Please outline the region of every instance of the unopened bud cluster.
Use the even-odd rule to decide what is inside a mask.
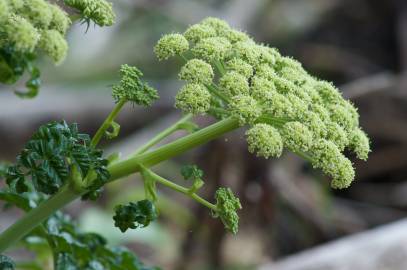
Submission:
[[[46,53],[57,64],[61,63],[65,58],[67,53],[68,47],[65,37],[66,31],[72,23],[68,15],[61,7],[54,3],[43,0],[2,0],[0,3],[0,47],[4,50],[10,48],[18,53],[33,53],[37,48]],[[114,23],[115,16],[112,9],[112,4],[104,0],[65,0],[64,4],[78,10],[85,21],[92,21],[101,26],[108,26]]]
[[[307,73],[299,62],[289,57],[284,57],[275,49],[263,44],[258,44],[245,33],[231,28],[226,22],[215,18],[206,18],[201,22],[191,26],[182,34],[177,33],[165,35],[160,39],[154,49],[158,59],[162,60],[174,56],[180,56],[187,61],[182,68],[179,77],[187,83],[176,96],[176,107],[186,112],[197,114],[208,113],[219,117],[219,110],[224,115],[236,118],[242,126],[247,125],[250,129],[246,132],[249,151],[266,158],[280,156],[284,148],[309,159],[314,167],[320,169],[332,178],[332,186],[336,188],[347,188],[353,180],[355,174],[351,161],[342,153],[346,149],[353,151],[359,159],[366,160],[370,151],[369,139],[359,126],[359,116],[357,110],[352,103],[344,99],[334,84],[316,78]]]
[[[32,53],[35,49],[40,49],[53,59],[56,64],[61,63],[65,58],[68,47],[65,37],[65,33],[71,23],[67,13],[55,4],[42,0],[2,0],[0,3],[0,47],[4,50],[8,48],[20,53]]]

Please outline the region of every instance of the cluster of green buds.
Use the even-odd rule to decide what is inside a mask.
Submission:
[[[357,110],[351,102],[344,99],[338,90],[332,83],[318,79],[307,73],[299,62],[289,57],[282,56],[277,49],[256,42],[245,33],[232,28],[224,21],[214,18],[207,18],[199,23],[191,26],[182,34],[178,33],[164,35],[153,48],[159,60],[163,60],[173,56],[179,56],[186,62],[179,72],[179,78],[186,82],[176,96],[175,106],[186,113],[199,114],[207,114],[220,118],[231,117],[237,119],[240,125],[249,127],[246,134],[249,151],[265,158],[280,156],[285,148],[310,161],[314,168],[320,169],[332,178],[331,187],[336,188],[347,188],[356,176],[352,163],[343,153],[347,149],[353,151],[359,159],[366,160],[370,151],[369,139],[359,126],[359,116]]]
[[[36,58],[38,53],[42,52],[49,56],[56,64],[62,63],[66,57],[68,49],[68,44],[65,37],[67,31],[72,22],[70,16],[65,12],[63,8],[51,1],[41,0],[0,0],[0,83],[13,84],[27,71],[31,74],[31,78],[26,84],[27,88],[31,91],[26,97],[30,97],[34,96],[38,90],[39,82],[39,70],[35,68],[33,62]],[[76,10],[79,15],[73,15],[72,19],[79,18],[86,22],[92,21],[101,26],[105,26],[112,25],[115,17],[112,8],[111,4],[103,0],[66,0],[62,2],[67,6],[71,7],[73,12]]]
[[[67,52],[68,46],[64,36],[71,23],[71,21],[67,13],[57,5],[41,0],[3,0],[0,5],[0,15],[1,24],[0,28],[1,38],[1,47],[12,47],[14,51],[32,53],[37,48],[42,50],[53,59],[56,64],[61,63],[64,59]]]

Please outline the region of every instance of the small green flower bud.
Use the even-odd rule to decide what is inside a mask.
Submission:
[[[248,78],[252,76],[253,74],[253,67],[249,64],[243,60],[238,58],[233,58],[227,62],[226,65],[226,69],[230,71],[234,71],[242,75],[246,78]]]
[[[246,124],[253,124],[261,114],[261,109],[258,104],[257,101],[250,96],[244,95],[238,95],[231,98],[230,109],[231,115],[237,119],[238,119],[240,125],[242,126]]]
[[[200,84],[193,83],[189,83],[182,87],[180,91],[177,93],[176,98],[175,107],[185,112],[195,114],[193,115],[204,114],[209,110],[210,106],[211,96],[209,92],[206,87]]]
[[[115,20],[115,14],[113,11],[112,3],[104,0],[64,0],[65,4],[79,10],[82,14],[85,19],[94,21],[96,25],[103,26],[110,26],[114,24]]]
[[[59,6],[55,5],[51,5],[49,6],[52,12],[52,19],[50,23],[50,29],[54,29],[58,31],[63,35],[65,34],[67,30],[71,23],[71,21],[67,13],[60,8]]]
[[[261,156],[265,158],[274,157],[280,157],[282,153],[283,147],[283,141],[280,134],[277,129],[267,124],[256,124],[250,129],[246,133],[248,148],[249,152],[252,153],[256,152],[257,156]]]
[[[52,19],[53,15],[48,3],[46,1],[42,0],[31,0],[29,1],[25,1],[25,3],[22,11],[25,18],[29,19],[30,22],[36,27],[38,27],[42,29],[46,29],[49,25]]]
[[[294,84],[293,90],[292,88],[290,94],[292,94],[296,96],[302,100],[303,102],[304,103],[308,105],[306,106],[310,106],[312,103],[312,99],[308,94],[303,88]]]
[[[68,45],[61,33],[56,30],[46,30],[41,33],[41,38],[39,43],[39,47],[49,56],[51,57],[56,64],[58,64],[62,63],[66,56],[68,49]]]
[[[203,39],[216,36],[216,32],[211,26],[207,25],[200,24],[196,24],[191,26],[184,32],[184,37],[189,41],[193,43],[196,43]]]
[[[312,102],[312,104],[323,104],[324,102],[322,98],[317,90],[315,86],[317,83],[315,79],[310,76],[309,76],[307,80],[301,87],[301,88],[310,98]]]
[[[336,145],[340,151],[344,151],[345,146],[347,146],[349,142],[347,133],[345,131],[341,126],[336,123],[332,122],[328,122],[326,125],[327,133],[326,138],[336,144]]]
[[[203,39],[197,43],[195,47],[192,50],[193,53],[200,58],[201,58],[209,62],[212,62],[218,60],[223,60],[231,46],[230,42],[225,38],[221,37],[210,37],[212,38],[207,38]]]
[[[314,137],[317,138],[325,137],[327,132],[325,124],[321,119],[317,113],[310,111],[300,116],[299,119],[302,123],[304,123],[313,134]]]
[[[330,115],[328,111],[325,107],[320,104],[316,103],[311,103],[310,106],[310,110],[318,115],[321,120],[325,123],[329,122],[330,120]]]
[[[214,73],[211,65],[202,60],[198,59],[192,59],[187,62],[181,69],[179,74],[179,78],[188,82],[193,83],[207,84],[211,84],[214,76]]]
[[[277,92],[273,93],[272,92],[272,97],[266,101],[265,105],[263,108],[264,112],[271,115],[275,117],[280,117],[282,118],[287,117],[291,117],[294,113],[291,102],[289,101],[287,97]],[[268,98],[268,96],[265,97]]]
[[[303,68],[301,63],[294,59],[290,57],[279,57],[276,62],[274,66],[276,70],[280,71],[284,68],[289,68],[295,70],[300,73],[306,74],[306,72]]]
[[[274,77],[273,81],[275,85],[278,92],[282,94],[286,94],[292,92],[293,90],[294,92],[297,87],[295,84],[288,80],[277,76],[274,76]]]
[[[341,155],[340,162],[336,164],[336,174],[333,178],[331,182],[331,187],[335,189],[341,189],[349,187],[350,185],[353,181],[355,176],[355,172],[351,161],[345,157]]]
[[[279,71],[279,75],[283,78],[295,84],[295,85],[300,86],[304,85],[308,78],[308,74],[303,74],[305,73],[300,72],[296,69],[289,67],[284,67]]]
[[[273,95],[276,93],[276,89],[274,83],[266,78],[255,75],[251,80],[251,85],[250,90],[251,96],[257,100],[265,102],[270,100],[273,99]]]
[[[284,145],[288,148],[293,151],[298,151],[307,152],[312,144],[313,139],[312,132],[303,124],[299,122],[294,121],[292,122],[288,122],[282,127],[281,134],[283,138]]]
[[[247,62],[253,66],[257,66],[259,63],[261,59],[261,52],[258,48],[256,44],[251,40],[247,40],[247,41],[236,42],[233,47],[233,51],[237,58],[238,57]]]
[[[310,151],[313,157],[312,163],[315,168],[319,168],[325,173],[329,175],[333,178],[331,185],[334,188],[344,188],[348,187],[353,180],[355,174],[350,160],[345,157],[340,151],[336,145],[332,142],[324,139],[320,139],[313,144]]]
[[[329,105],[328,109],[330,113],[330,117],[332,121],[337,123],[343,127],[346,131],[349,131],[356,127],[355,124],[354,118],[352,114],[347,108],[339,104]]]
[[[7,41],[14,45],[14,48],[19,51],[25,51],[30,52],[34,50],[40,38],[39,34],[35,27],[26,19],[16,15],[11,15],[8,19],[7,23],[6,23],[4,28],[7,36]]]
[[[314,86],[323,100],[327,103],[331,103],[334,104],[339,102],[343,99],[340,93],[339,92],[332,83],[325,81],[318,81],[316,82],[315,82]]]
[[[261,62],[270,65],[274,65],[279,58],[281,57],[277,50],[273,48],[271,48],[265,45],[258,45],[257,47],[261,55],[260,56]]]
[[[217,211],[214,213],[214,217],[219,217],[227,230],[234,234],[238,233],[238,227],[239,217],[237,214],[237,210],[240,210],[242,207],[240,202],[238,198],[234,196],[233,191],[229,188],[220,188],[216,191],[215,195]]]
[[[226,93],[229,96],[244,95],[248,95],[249,93],[249,85],[247,79],[242,75],[238,73],[233,71],[228,71],[225,75],[221,77],[219,81],[219,85],[222,91]]]
[[[292,118],[299,119],[304,115],[309,113],[308,110],[308,104],[302,99],[298,97],[291,93],[290,93],[286,95],[287,98],[291,104],[292,108],[292,115],[289,116]]]
[[[370,144],[369,139],[364,131],[359,128],[355,128],[350,134],[349,143],[349,148],[353,150],[356,154],[359,159],[363,160],[367,160],[369,152],[371,151],[370,148]]]
[[[121,100],[130,101],[142,106],[149,106],[159,97],[156,90],[148,85],[149,84],[142,82],[141,78],[143,75],[141,71],[135,67],[126,64],[121,66],[120,71],[121,78],[120,83],[112,87],[112,95],[116,102],[118,102]]]
[[[276,74],[273,68],[268,64],[261,64],[256,67],[255,72],[256,76],[262,77],[272,81],[273,80],[276,78]]]
[[[345,107],[345,108],[349,113],[351,117],[352,121],[352,126],[356,127],[359,126],[359,115],[357,109],[349,100],[344,100],[343,98],[343,102],[342,100],[341,105]]]
[[[232,44],[237,42],[246,41],[250,39],[250,37],[245,33],[237,30],[231,29],[225,32],[224,32],[223,36],[229,40]]]
[[[226,21],[217,18],[211,17],[209,17],[202,20],[201,25],[206,25],[211,27],[215,30],[217,35],[221,35],[230,30],[230,27]]]
[[[154,51],[159,60],[164,60],[176,55],[181,55],[181,54],[189,49],[189,44],[187,40],[183,35],[174,33],[176,34],[168,34],[163,36],[157,43],[154,48]]]

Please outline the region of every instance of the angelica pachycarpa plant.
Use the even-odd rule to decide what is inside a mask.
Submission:
[[[175,97],[175,107],[183,111],[184,116],[124,159],[120,159],[118,153],[105,158],[97,146],[103,137],[111,139],[118,135],[121,127],[115,120],[121,109],[128,103],[140,106],[150,106],[159,97],[157,91],[142,80],[142,72],[136,67],[124,65],[120,68],[120,81],[112,87],[112,95],[116,103],[112,111],[92,138],[79,132],[76,125],[63,122],[52,122],[39,128],[17,158],[16,163],[8,166],[3,172],[9,187],[0,194],[0,198],[27,211],[26,215],[0,235],[0,253],[20,239],[25,243],[30,242],[30,237],[42,235],[52,250],[56,269],[94,269],[92,263],[116,269],[141,269],[136,267],[128,268],[133,262],[126,261],[127,251],[111,249],[98,236],[79,233],[58,210],[76,199],[97,199],[104,185],[135,173],[140,173],[144,183],[145,200],[116,206],[113,222],[122,232],[147,226],[157,218],[156,202],[159,198],[156,185],[161,185],[184,194],[209,209],[212,216],[219,219],[230,233],[237,233],[241,203],[230,188],[220,187],[214,195],[213,203],[197,194],[204,185],[204,172],[195,165],[186,165],[180,171],[188,185],[180,185],[155,173],[153,166],[217,138],[230,131],[240,128],[247,128],[245,133],[249,152],[265,158],[280,157],[285,149],[298,155],[329,176],[332,188],[347,188],[356,176],[351,161],[343,154],[346,149],[353,151],[359,159],[366,160],[370,151],[369,139],[359,126],[359,115],[353,104],[343,98],[338,90],[330,83],[316,78],[307,73],[297,60],[280,55],[277,49],[257,43],[245,33],[232,28],[223,20],[208,17],[198,24],[190,26],[183,34],[175,33],[165,35],[157,42],[154,51],[159,61],[178,56],[183,62],[178,78],[185,82]],[[208,115],[214,119],[214,123],[201,129],[193,121],[194,115]],[[173,141],[156,147],[162,140],[178,130],[186,130],[186,135]],[[79,247],[92,251],[83,258]],[[79,0],[73,6],[81,10]],[[56,223],[59,230],[53,230]],[[4,263],[11,263],[5,258]]]
[[[37,95],[40,84],[40,72],[36,65],[35,61],[39,53],[43,53],[50,57],[57,65],[63,62],[67,54],[68,46],[65,36],[68,29],[73,21],[78,20],[83,21],[89,24],[91,21],[100,26],[111,26],[114,22],[115,16],[113,12],[111,3],[101,0],[66,0],[53,3],[43,0],[0,0],[0,83],[9,84],[15,84],[27,71],[31,76],[25,84],[28,90],[27,92],[15,91],[19,96],[31,98]],[[73,14],[69,15],[63,8],[71,7]]]

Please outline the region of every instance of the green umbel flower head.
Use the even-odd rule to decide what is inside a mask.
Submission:
[[[50,28],[58,31],[63,35],[65,34],[71,23],[71,21],[69,18],[67,13],[57,6],[55,5],[50,5],[50,9],[52,13],[52,19],[50,23]]]
[[[229,188],[220,188],[216,191],[215,195],[217,211],[214,213],[214,217],[219,217],[222,221],[226,229],[234,234],[238,233],[238,227],[239,217],[237,213],[242,207],[240,202],[238,198],[234,196],[233,191]]]
[[[266,158],[273,157],[280,157],[282,153],[283,147],[283,141],[278,129],[275,128],[267,124],[260,123],[255,125],[246,132],[248,147],[250,153],[255,153],[259,156]]]
[[[41,33],[41,38],[39,43],[39,47],[48,55],[51,57],[56,64],[60,64],[65,58],[67,53],[68,47],[68,45],[61,33],[56,30],[46,30]]]
[[[159,60],[164,60],[176,55],[181,55],[181,54],[189,49],[189,44],[187,40],[183,35],[179,34],[167,34],[169,35],[164,35],[158,42],[154,48],[154,51],[157,56]]]
[[[261,113],[258,102],[250,96],[246,95],[238,95],[233,97],[232,97],[230,105],[230,112],[232,116],[238,119],[240,125],[242,126],[246,124],[252,125],[260,117]]]
[[[49,4],[46,1],[42,0],[32,0],[28,1],[25,1],[22,12],[27,19],[36,27],[43,29],[48,28],[53,16],[53,14]]]
[[[163,37],[156,46],[156,54],[160,60],[183,53],[183,57],[189,59],[200,59],[206,61],[204,66],[185,64],[180,74],[180,78],[188,83],[199,83],[200,87],[193,91],[191,86],[182,89],[177,101],[177,107],[189,112],[206,112],[218,118],[232,117],[238,120],[239,124],[249,126],[247,137],[249,151],[265,157],[278,157],[284,147],[310,160],[315,168],[319,168],[332,178],[332,186],[336,188],[346,188],[354,179],[354,171],[351,161],[342,153],[347,150],[353,150],[358,158],[366,160],[370,150],[369,139],[359,126],[359,115],[352,103],[344,99],[339,91],[332,83],[317,79],[309,74],[296,59],[280,55],[277,49],[257,43],[245,33],[232,28],[224,21],[214,18],[208,18],[197,24],[190,26],[183,36],[178,34]],[[198,92],[202,97],[202,103],[197,101]]]
[[[96,24],[100,26],[110,26],[114,24],[115,20],[115,14],[113,11],[112,5],[110,2],[103,0],[64,0],[65,4],[76,9],[80,12],[83,17],[84,21],[92,21]]]
[[[216,32],[211,26],[205,25],[192,25],[185,31],[184,36],[189,42],[196,43],[203,39],[216,36]]]
[[[4,30],[7,36],[6,43],[8,43],[16,49],[14,50],[25,52],[30,52],[34,50],[40,38],[40,35],[35,27],[26,19],[17,15],[11,14],[8,19],[4,26]]]
[[[65,37],[66,32],[71,24],[69,16],[60,5],[65,4],[77,10],[82,19],[88,22],[92,20],[97,24],[103,26],[112,24],[114,20],[114,14],[112,10],[112,5],[104,0],[69,0],[59,1],[55,4],[50,4],[51,1],[41,0],[0,0],[0,59],[3,59],[0,69],[0,83],[13,84],[19,80],[25,73],[29,73],[29,78],[25,85],[28,91],[25,92],[21,91],[16,92],[20,97],[31,98],[37,95],[40,85],[40,71],[36,66],[35,61],[40,52],[44,52],[57,64],[62,63],[66,56],[68,50],[68,46]]]
[[[238,95],[249,95],[249,84],[246,78],[242,75],[234,71],[230,71],[225,74],[219,81],[219,85],[222,91],[223,92],[228,96],[232,97]]]
[[[250,78],[253,74],[253,67],[249,64],[244,61],[244,60],[237,58],[233,58],[227,62],[226,63],[226,68],[231,71],[234,71],[240,74],[246,78],[246,79]]]
[[[209,110],[210,106],[211,95],[210,94],[204,85],[199,84],[195,83],[189,83],[184,86],[178,93],[176,97],[175,107],[187,113],[191,113],[195,115],[200,114],[204,114]]]
[[[211,84],[214,76],[214,73],[211,65],[202,60],[198,59],[192,59],[187,62],[181,69],[180,73],[179,74],[179,78],[188,82],[192,83]]]
[[[157,91],[146,83],[141,80],[141,78],[143,75],[141,71],[135,67],[126,64],[121,66],[120,71],[121,78],[120,83],[112,87],[112,95],[116,102],[118,102],[122,100],[129,101],[142,106],[149,106],[159,97]]]
[[[285,123],[281,130],[284,139],[284,145],[291,150],[298,151],[307,152],[312,144],[313,139],[311,131],[303,124],[299,122],[294,121],[292,122]]]
[[[231,46],[230,42],[225,38],[221,37],[209,37],[211,38],[206,38],[197,43],[195,47],[192,48],[192,52],[197,56],[209,62],[213,62],[217,60],[223,60]]]

